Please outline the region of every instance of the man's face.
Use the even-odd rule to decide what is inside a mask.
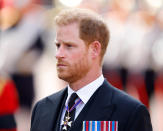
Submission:
[[[71,24],[57,27],[56,33],[57,33],[56,39],[57,53],[56,51],[57,67],[58,77],[70,83],[74,82],[80,79],[85,76],[90,69],[91,68],[91,64],[90,53],[89,48],[82,39],[80,39],[79,35],[79,31],[78,24],[77,23],[73,23]]]

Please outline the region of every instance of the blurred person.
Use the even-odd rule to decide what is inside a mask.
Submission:
[[[146,16],[146,20],[148,23],[152,23],[151,26],[152,27],[149,32],[145,35],[143,43],[146,44],[147,53],[146,57],[147,61],[146,59],[147,66],[144,72],[144,76],[147,92],[149,99],[150,101],[154,94],[155,85],[157,74],[158,73],[160,72],[158,70],[157,72],[157,67],[155,61],[155,57],[153,57],[153,49],[154,49],[158,42],[162,36],[163,28],[161,28],[161,26],[159,22],[159,18],[157,18],[159,13],[154,16],[150,15],[150,11],[148,14],[148,16]],[[154,54],[157,54],[158,52],[157,50]],[[156,58],[157,60],[159,59],[157,58]],[[161,55],[160,56],[161,58]]]
[[[161,9],[156,15],[156,22],[155,26],[156,26],[154,31],[156,36],[156,38],[152,47],[152,53],[151,57],[153,58],[153,68],[156,73],[154,85],[154,91],[152,97],[153,98],[151,103],[151,107],[152,111],[151,112],[151,116],[153,125],[153,129],[155,130],[162,131],[163,129],[162,121],[163,119],[163,102],[162,104],[163,98],[163,60],[162,62],[163,58],[163,39],[163,9]]]
[[[125,32],[126,28],[127,24],[126,26],[127,21],[131,14],[135,6],[135,0],[111,0],[107,3],[109,4],[107,11],[108,10],[104,15],[106,17],[107,23],[110,28],[110,32],[111,37],[109,47],[104,58],[104,67],[103,69],[104,75],[109,81],[112,84],[116,87],[123,90],[126,90],[126,86],[128,74],[128,70],[122,63],[123,59],[121,55],[122,50],[125,44],[124,39],[125,36],[126,38]]]
[[[57,49],[56,53],[58,77],[64,81],[68,82],[68,86],[64,89],[45,98],[39,101],[34,107],[31,122],[31,131],[60,131],[58,130],[65,131],[67,130],[72,131],[77,131],[86,130],[90,127],[92,130],[96,128],[100,130],[106,128],[110,128],[121,131],[152,131],[152,127],[149,113],[145,106],[122,91],[115,88],[111,85],[104,79],[102,71],[102,65],[103,57],[105,53],[109,40],[109,31],[104,21],[97,15],[88,10],[80,9],[70,9],[62,12],[55,18],[56,28],[56,43]],[[99,123],[96,126],[95,123]]]
[[[35,95],[35,83],[34,71],[39,60],[44,50],[44,46],[42,38],[43,28],[43,21],[44,17],[43,13],[43,9],[38,6],[33,4],[32,2],[24,0],[1,0],[2,2],[0,17],[1,20],[0,25],[1,34],[0,39],[0,75],[3,71],[10,76],[14,83],[18,93],[20,105],[18,110],[14,113],[17,125],[17,130],[24,131],[29,130],[30,111]],[[26,4],[31,4],[30,8],[28,8]],[[36,20],[37,17],[37,22]]]
[[[11,27],[12,24],[14,26],[17,21],[19,21],[19,15],[18,10],[17,10],[13,7],[12,6],[13,2],[8,0],[6,1],[1,0],[0,3],[0,34],[1,32],[0,43],[0,131],[16,131],[17,129],[17,124],[14,116],[16,111],[19,107],[19,99],[15,84],[11,78],[10,79],[10,74],[2,69],[3,61],[3,55],[2,55],[4,50],[3,49],[2,43],[3,31],[6,30]],[[10,15],[15,16],[12,18],[7,16],[12,16]]]
[[[14,83],[8,76],[4,75],[3,76],[1,72],[0,74],[0,131],[16,131],[17,129],[17,127],[14,115],[19,106],[19,103],[17,91]]]
[[[151,31],[153,30],[154,24],[154,17],[148,10],[142,9],[140,10],[135,10],[128,18],[127,23],[126,21],[126,26],[124,34],[124,38],[122,39],[123,45],[121,48],[120,54],[121,60],[121,65],[127,69],[128,71],[126,86],[126,91],[130,94],[135,96],[148,107],[149,107],[149,96],[147,90],[148,87],[149,89],[149,83],[146,82],[150,80],[153,76],[149,77],[145,77],[152,72],[148,72],[148,68],[150,68],[151,64],[150,55],[152,44],[152,39],[153,39],[150,35]],[[152,85],[152,81],[150,81],[150,88]]]
[[[32,8],[26,12],[21,10],[24,10],[20,8],[19,8],[15,5],[14,1],[10,0],[10,3],[5,3],[5,0],[4,2],[2,10],[1,8],[0,19],[1,17],[0,29],[2,30],[1,35],[0,42],[1,40],[0,47],[0,72],[4,71],[11,75],[15,83],[18,90],[20,101],[20,105],[29,109],[31,108],[33,101],[35,93],[34,92],[34,84],[33,71],[37,62],[39,59],[43,51],[44,47],[41,34],[43,31],[43,23],[43,19],[41,15],[41,11],[39,11],[39,9]],[[36,16],[38,21],[35,21]]]

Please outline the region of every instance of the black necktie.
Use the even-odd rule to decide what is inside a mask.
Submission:
[[[75,107],[74,109],[75,101],[78,97],[76,93],[73,93],[70,98],[68,102],[68,109],[67,107],[66,112],[64,117],[64,121],[62,127],[61,126],[61,131],[68,131],[70,128],[73,122],[74,121],[76,108]]]

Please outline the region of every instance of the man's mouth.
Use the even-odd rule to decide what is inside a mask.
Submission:
[[[59,63],[58,62],[57,67],[66,67],[68,65],[60,63]]]

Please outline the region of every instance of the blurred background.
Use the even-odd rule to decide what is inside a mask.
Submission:
[[[90,9],[102,15],[106,21],[110,30],[111,39],[104,60],[103,72],[105,77],[111,84],[120,89],[125,91],[146,105],[150,112],[154,131],[163,131],[163,59],[163,0],[0,0],[0,131],[29,131],[32,107],[37,101],[65,87],[66,83],[58,79],[55,66],[56,62],[55,55],[55,46],[54,41],[55,37],[54,18],[58,12],[65,8],[77,7]]]

